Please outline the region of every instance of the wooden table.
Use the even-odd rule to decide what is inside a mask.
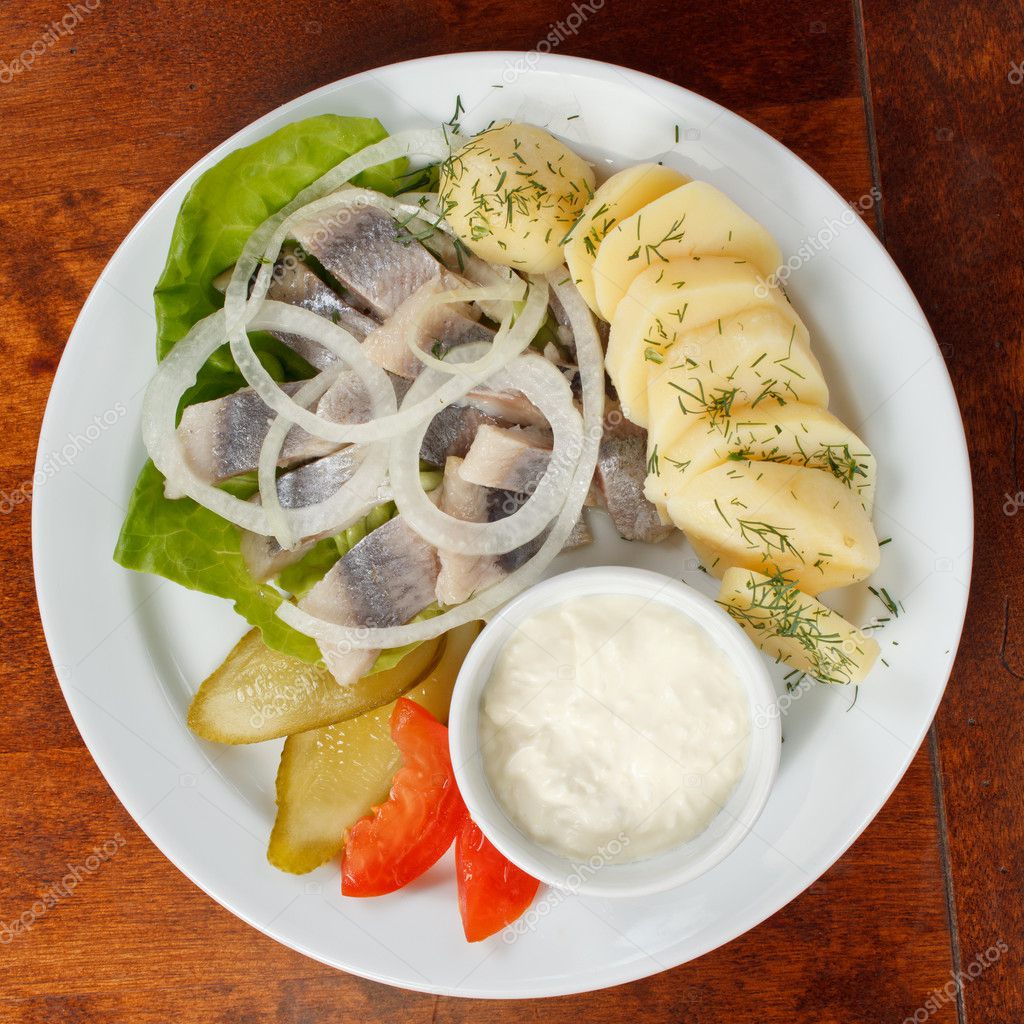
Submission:
[[[882,1022],[926,1019],[929,996],[995,944],[1002,956],[931,1014],[930,1020],[1017,1024],[1024,1016],[1024,783],[1024,516],[1007,515],[1003,505],[1021,490],[1024,248],[1021,129],[1024,124],[1024,15],[1018,3],[867,0],[778,3],[593,0],[591,17],[559,50],[635,67],[694,89],[750,118],[802,156],[851,201],[880,188],[884,199],[869,215],[920,299],[943,347],[965,418],[974,472],[978,543],[968,620],[955,670],[935,727],[882,813],[834,869],[774,918],[721,950],[655,978],[592,995],[526,1004],[490,1005],[404,993],[336,973],[275,944],[236,920],[184,879],[144,837],[104,783],[70,720],[50,665],[34,606],[27,504],[5,515],[0,742],[0,922],[12,919],[96,843],[119,832],[126,848],[15,942],[0,946],[0,1021],[370,1021],[500,1020]],[[152,201],[203,153],[263,112],[311,88],[377,65],[452,49],[532,49],[571,3],[468,4],[445,0],[190,4],[26,1],[0,11],[0,197],[0,329],[7,442],[0,447],[0,489],[9,492],[31,476],[40,420],[57,361],[79,309],[114,248]],[[11,60],[71,10],[72,30],[40,45],[31,67],[14,72]]]

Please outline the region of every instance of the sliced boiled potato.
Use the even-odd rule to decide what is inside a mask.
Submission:
[[[595,176],[589,164],[543,129],[526,124],[502,123],[475,136],[441,165],[439,191],[444,215],[458,236],[472,252],[489,262],[531,273],[545,273],[563,263],[563,245],[567,234],[594,193]]]
[[[685,339],[688,344],[696,330],[710,326],[713,330],[703,337],[712,343],[726,323],[735,321],[735,331],[743,331],[746,321],[737,313],[765,308],[774,311],[786,326],[776,331],[785,346],[779,354],[783,358],[792,340],[793,349],[810,354],[810,340],[805,325],[779,289],[769,288],[751,264],[717,257],[678,260],[646,270],[633,281],[612,322],[605,364],[628,419],[642,426],[648,426],[648,380],[650,375],[659,375],[699,358],[702,353],[678,349],[671,359],[666,354]],[[728,373],[725,357],[716,364]],[[749,357],[752,362],[759,352]]]
[[[574,282],[594,314],[600,315],[593,280],[593,268],[602,240],[619,221],[635,213],[657,198],[690,181],[687,176],[657,163],[647,163],[633,166],[615,174],[598,187],[593,197],[572,229],[564,249],[564,257]]]
[[[801,592],[790,582],[778,575],[770,577],[746,569],[732,568],[723,575],[718,601],[765,653],[825,683],[849,684],[863,681],[880,655],[880,648],[875,640],[815,599]]]
[[[769,232],[724,194],[706,182],[692,181],[660,197],[617,224],[603,239],[593,270],[596,299],[602,316],[611,323],[623,297],[636,277],[650,269],[689,256],[716,256],[748,261],[765,279],[775,273],[781,263],[781,252]]]
[[[671,520],[690,537],[709,572],[720,578],[728,568],[740,567],[768,574],[782,573],[801,590],[810,595],[863,580],[879,566],[879,548],[872,523],[856,495],[830,473],[818,469],[767,462],[729,462],[700,474],[678,495],[671,496],[666,507]]]
[[[702,414],[691,428],[671,443],[659,445],[659,457],[654,463],[655,472],[649,473],[646,488],[647,498],[657,504],[666,505],[670,494],[681,494],[688,483],[704,471],[727,462],[766,461],[813,467],[829,472],[855,493],[869,516],[873,508],[876,474],[876,462],[871,452],[855,433],[825,409],[802,402],[788,402],[784,405],[762,401],[757,408],[735,404],[726,417]]]
[[[792,324],[773,309],[747,309],[736,315],[687,334],[666,352],[662,363],[649,368],[647,386],[649,456],[666,492],[678,484],[692,457],[691,438],[700,439],[706,435],[726,439],[752,421],[758,421],[771,410],[795,402],[813,406],[827,405],[828,391],[819,364],[807,347],[796,343]],[[655,459],[654,444],[659,448]]]
[[[257,628],[244,635],[222,664],[202,683],[189,708],[188,723],[193,732],[205,739],[226,744],[253,743],[314,729],[359,715],[396,699],[433,668],[443,655],[446,642],[443,637],[420,644],[403,657],[393,668],[370,674],[347,686],[340,686],[323,663],[311,664],[268,648]]]
[[[290,736],[285,742],[277,777],[277,814],[268,849],[268,859],[276,868],[293,873],[309,872],[341,852],[347,828],[388,797],[392,779],[400,763],[400,754],[390,736],[390,721],[394,706],[393,702],[358,717],[322,728]],[[446,633],[444,654],[431,672],[404,695],[423,706],[442,722],[446,722],[454,683],[465,656],[480,630],[480,623],[470,623]]]

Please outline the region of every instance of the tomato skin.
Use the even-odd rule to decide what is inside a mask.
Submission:
[[[347,836],[342,865],[342,895],[356,897],[378,896],[396,891],[430,869],[450,847],[467,814],[454,778],[448,744],[448,731],[426,709],[406,698],[399,698],[391,719],[391,735],[404,760],[393,781],[389,799],[351,827]]]
[[[501,930],[519,918],[531,904],[539,887],[539,881],[513,864],[493,846],[467,814],[456,839],[456,865],[459,909],[466,938],[469,942],[481,941]]]

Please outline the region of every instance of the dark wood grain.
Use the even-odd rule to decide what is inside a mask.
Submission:
[[[967,1021],[1019,1023],[1024,1007],[1024,808],[1024,594],[1024,510],[1012,503],[1024,485],[1024,344],[1024,190],[1021,185],[1022,131],[1024,124],[1024,11],[1016,1],[961,3],[953,16],[947,3],[923,1],[910,6],[884,0],[866,0],[865,11],[888,247],[913,287],[944,349],[964,418],[973,467],[977,541],[969,612],[957,665],[937,720],[937,728],[962,970],[976,975],[970,964],[995,946],[1000,958],[962,988]]]
[[[0,953],[0,1021],[418,1021],[522,1018],[668,1021],[901,1022],[948,980],[958,954],[948,925],[943,836],[927,750],[920,753],[883,812],[842,860],[805,894],[758,929],[701,960],[642,982],[600,993],[525,1005],[486,1005],[397,992],[332,971],[272,943],[214,904],[161,857],[114,799],[77,735],[51,670],[34,608],[27,502],[2,517],[6,575],[0,597],[3,715],[0,719],[0,921],[11,921],[67,869],[114,835],[125,847]],[[5,157],[0,163],[0,334],[7,443],[0,446],[0,490],[11,492],[31,476],[34,445],[48,388],[75,315],[118,242],[159,193],[213,145],[275,105],[331,80],[391,61],[451,50],[532,48],[571,3],[332,3],[115,4],[107,0],[23,73],[0,85]],[[852,200],[873,185],[855,13],[847,3],[653,2],[641,6],[608,0],[561,50],[637,68],[688,86],[741,112],[790,146]],[[1017,953],[1021,943],[1019,854],[1005,843],[1008,829],[1018,834],[1023,800],[1008,771],[1019,763],[1020,738],[1011,736],[1021,685],[1000,666],[998,648],[1004,595],[1011,598],[1009,661],[1024,676],[1024,599],[1017,562],[987,566],[999,594],[975,596],[967,650],[941,724],[942,760],[963,948],[968,959],[994,928]],[[910,15],[881,6],[868,12],[869,42],[890,54],[873,62],[890,232],[899,257],[922,266],[914,282],[934,321],[956,303],[949,283],[964,275],[949,215],[962,215],[958,231],[968,231],[969,194],[957,195],[957,168],[999,208],[1014,171],[995,133],[977,150],[961,135],[935,152],[927,177],[919,164],[929,151],[928,126],[914,125],[915,94],[900,95],[908,77],[892,29]],[[985,413],[1008,428],[1010,405],[994,402],[991,386],[1019,352],[1018,314],[978,337],[963,307],[955,317],[953,366],[962,401],[972,417],[976,481],[994,505],[1009,484],[1008,435],[980,429]],[[18,55],[63,8],[35,0],[0,9],[0,61]],[[953,53],[916,55],[935,104],[949,103],[960,88]],[[1009,955],[973,987],[994,992],[983,1008],[1013,1006]],[[946,240],[927,251],[913,233],[939,181],[946,205],[926,210],[930,237]],[[1005,547],[1019,542],[1024,519],[1001,521],[996,508],[990,525]],[[966,280],[980,286],[992,266],[979,239]],[[997,294],[1011,310],[1014,269],[1004,266]],[[1002,917],[986,932],[986,901],[998,899]],[[939,1024],[958,1019],[950,1002],[930,1018]],[[1008,38],[1005,24],[988,30],[993,46]],[[902,131],[921,141],[908,153],[898,142]],[[994,759],[1004,744],[1009,764]]]

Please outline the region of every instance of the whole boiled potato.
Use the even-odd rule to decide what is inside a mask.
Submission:
[[[489,262],[531,273],[544,273],[562,264],[564,239],[593,195],[595,177],[589,164],[546,131],[530,125],[507,123],[489,129],[474,137],[442,164],[439,190],[446,219],[470,250]]]

